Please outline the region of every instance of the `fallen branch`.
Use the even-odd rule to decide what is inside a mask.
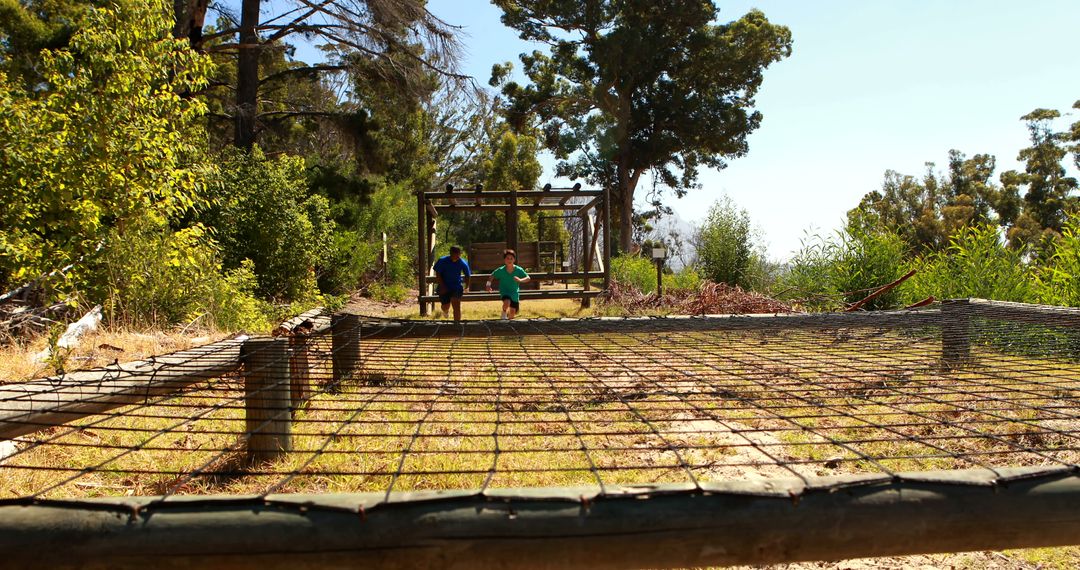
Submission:
[[[850,312],[860,310],[863,306],[871,301],[896,287],[911,277],[916,273],[916,269],[912,269],[905,275],[892,282],[882,286],[863,299],[848,307],[845,311]]]
[[[923,300],[905,307],[905,309],[912,309],[922,307],[931,304],[937,300],[934,296],[930,296]]]

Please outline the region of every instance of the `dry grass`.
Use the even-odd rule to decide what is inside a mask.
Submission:
[[[78,346],[66,354],[64,367],[69,371],[103,366],[117,362],[129,362],[167,353],[190,348],[225,338],[228,334],[218,331],[201,331],[197,334],[182,334],[159,332],[143,332],[124,330],[101,330],[84,336]],[[57,370],[49,363],[39,362],[36,356],[48,346],[48,340],[44,335],[0,347],[0,383],[23,382],[32,379],[55,374]]]

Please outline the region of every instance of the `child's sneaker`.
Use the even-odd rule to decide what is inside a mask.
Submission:
[[[501,320],[508,320],[508,316],[506,312],[503,312],[501,316]]]

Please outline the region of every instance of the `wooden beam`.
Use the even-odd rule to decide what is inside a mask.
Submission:
[[[239,337],[140,361],[120,364],[17,384],[0,385],[0,439],[9,439],[128,405],[143,403],[153,397],[170,394],[197,382],[210,380],[236,371],[240,368],[240,350],[247,337]]]

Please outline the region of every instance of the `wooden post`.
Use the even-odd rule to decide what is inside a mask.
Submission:
[[[603,279],[603,287],[605,291],[610,289],[611,233],[610,189],[606,184],[603,190],[602,206],[603,210],[603,243],[602,247],[604,276]]]
[[[426,291],[426,278],[428,274],[428,269],[425,265],[427,247],[426,240],[426,227],[427,223],[426,218],[427,212],[425,206],[425,199],[423,191],[418,191],[417,195],[418,205],[417,226],[418,230],[417,255],[417,285],[419,309],[421,317],[427,316],[427,305],[422,299]]]
[[[433,216],[428,215],[428,247],[426,267],[428,271],[428,276],[434,276],[434,271],[433,267],[436,260],[435,254],[436,250],[437,232],[437,219]],[[428,284],[424,288],[428,295],[434,293],[434,285]],[[432,313],[435,309],[435,302],[432,301],[429,308]]]
[[[506,225],[506,237],[507,247],[516,251],[518,250],[518,203],[516,186],[510,190],[510,207],[507,214]]]
[[[332,380],[335,385],[348,379],[354,374],[360,360],[359,356],[360,350],[360,331],[361,325],[359,316],[345,313],[333,314],[331,327],[332,345]]]
[[[309,339],[307,331],[299,331],[289,337],[290,355],[290,365],[291,403],[293,414],[310,398],[311,394],[310,358],[308,344]]]
[[[274,459],[291,450],[291,387],[289,369],[289,355],[288,340],[283,338],[254,338],[245,342],[242,348],[245,380],[246,433],[250,434],[247,442],[248,458],[254,462],[261,462]]]
[[[584,273],[583,287],[584,291],[591,291],[591,283],[588,274],[592,269],[592,228],[592,220],[587,211],[582,214],[583,240],[583,257]],[[591,304],[589,297],[583,296],[581,300],[581,308],[589,308]]]
[[[654,260],[656,265],[657,273],[657,298],[662,297],[663,292],[662,287],[662,279],[664,260],[659,258]]]
[[[941,314],[942,324],[942,357],[943,365],[948,368],[958,367],[970,360],[970,305],[967,299],[942,300]]]

